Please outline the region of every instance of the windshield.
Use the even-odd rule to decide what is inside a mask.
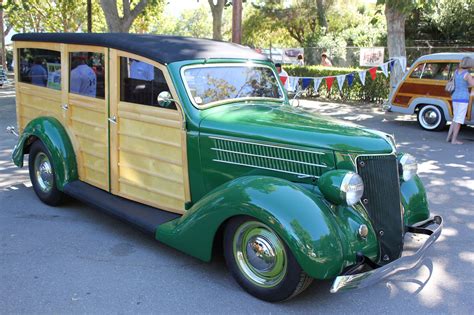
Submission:
[[[262,66],[252,65],[218,65],[188,68],[184,72],[184,80],[190,96],[196,105],[201,106],[208,105],[212,103],[244,98],[260,98],[281,100],[283,95],[275,75],[271,68]]]

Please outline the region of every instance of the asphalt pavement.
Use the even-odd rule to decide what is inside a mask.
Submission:
[[[432,213],[442,215],[446,221],[443,234],[427,254],[427,258],[419,269],[398,276],[369,288],[336,294],[329,293],[330,281],[314,282],[307,291],[287,302],[273,304],[260,301],[245,293],[234,281],[227,271],[223,258],[218,256],[210,263],[204,263],[157,242],[126,224],[121,222],[77,201],[70,200],[63,206],[55,208],[44,205],[36,198],[29,181],[27,168],[17,169],[9,159],[17,138],[3,133],[7,125],[16,123],[14,91],[11,87],[3,87],[0,93],[0,314],[59,314],[82,313],[102,314],[117,313],[218,313],[311,313],[334,314],[360,313],[377,314],[395,313],[422,314],[444,313],[463,314],[471,313],[474,308],[474,279],[473,275],[474,263],[474,128],[466,127],[461,130],[460,139],[465,145],[451,145],[445,142],[446,132],[427,132],[420,129],[413,117],[391,113],[384,114],[377,105],[349,105],[303,101],[301,106],[314,111],[394,134],[398,143],[398,149],[413,154],[420,162],[419,173],[427,189]]]

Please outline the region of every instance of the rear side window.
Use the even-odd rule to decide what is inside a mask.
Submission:
[[[120,100],[126,102],[151,106],[159,106],[157,99],[158,95],[163,91],[170,91],[169,87],[161,70],[148,63],[130,58],[122,57],[120,59]],[[176,105],[172,103],[166,108],[171,109],[176,109]]]
[[[18,51],[19,58],[18,62],[19,76],[19,81],[22,82],[57,90],[61,90],[61,61],[60,52],[51,50],[30,48],[20,48]]]
[[[426,64],[422,63],[418,65],[417,65],[415,69],[411,72],[410,77],[411,78],[420,78],[421,75],[423,71],[423,69],[425,65]]]
[[[448,63],[426,63],[424,69],[422,73],[421,78],[425,79],[442,80],[448,80],[449,73],[450,69],[450,64]]]
[[[69,88],[71,93],[95,98],[104,99],[105,91],[105,69],[104,54],[92,52],[74,52],[69,54],[70,62],[70,75],[69,77],[70,81]]]

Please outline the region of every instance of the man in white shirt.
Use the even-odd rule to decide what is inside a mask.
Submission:
[[[288,90],[289,88],[289,81],[288,74],[282,67],[280,63],[276,63],[275,66],[276,68],[281,81],[282,81],[283,84],[285,89]]]
[[[77,57],[77,59],[73,61],[73,65],[75,63],[78,65],[71,71],[70,78],[70,92],[73,93],[91,97],[96,97],[97,87],[97,78],[95,72],[85,63],[85,59],[82,57]]]

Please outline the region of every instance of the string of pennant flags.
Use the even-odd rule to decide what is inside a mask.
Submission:
[[[392,72],[395,66],[398,64],[404,73],[406,66],[406,58],[401,57],[399,58],[393,58],[378,66],[373,67],[366,70],[358,71],[347,74],[333,76],[313,77],[280,76],[280,79],[287,89],[292,92],[297,91],[300,86],[302,90],[306,90],[313,81],[313,88],[317,92],[322,82],[325,80],[328,92],[330,91],[335,81],[336,81],[341,92],[344,84],[347,80],[348,87],[352,87],[357,74],[362,85],[365,85],[367,73],[368,72],[372,80],[376,79],[378,67],[387,78],[389,75],[389,71]],[[288,80],[288,85],[285,84]]]

